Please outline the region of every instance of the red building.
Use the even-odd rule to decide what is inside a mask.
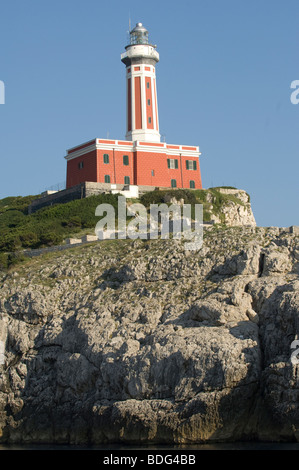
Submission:
[[[121,60],[126,66],[127,100],[127,125],[126,140],[95,139],[68,150],[66,157],[67,163],[67,189],[83,182],[96,182],[101,183],[173,188],[191,188],[198,189],[202,188],[199,160],[199,148],[195,146],[179,145],[172,145],[160,142],[156,79],[155,67],[160,58],[155,46],[148,43],[148,32],[139,22],[130,33],[130,44],[125,48],[126,52],[121,55]]]

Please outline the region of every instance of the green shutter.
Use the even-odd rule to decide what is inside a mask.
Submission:
[[[130,177],[129,176],[125,176],[124,179],[124,184],[129,185],[130,183]]]
[[[193,169],[196,170],[197,168],[197,163],[195,160],[193,163]]]
[[[175,159],[175,169],[178,169],[178,161],[179,160]]]
[[[191,180],[190,181],[190,188],[193,189],[195,188],[195,181]]]
[[[189,162],[190,161],[186,160],[186,169],[189,170]]]
[[[176,186],[176,181],[177,180],[173,179],[171,181],[171,186],[172,188],[176,188],[177,184]]]
[[[108,154],[104,154],[103,156],[103,160],[105,164],[108,164],[109,162],[109,155]]]
[[[167,159],[167,165],[169,169],[170,167],[170,159]]]
[[[129,165],[129,159],[128,155],[123,155],[123,164],[125,165]]]
[[[110,183],[110,176],[109,175],[105,175],[105,183]]]

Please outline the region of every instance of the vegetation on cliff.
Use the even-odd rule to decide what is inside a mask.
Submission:
[[[95,196],[91,196],[87,198],[43,208],[32,214],[27,213],[30,202],[40,196],[10,197],[0,200],[0,267],[5,268],[22,260],[22,250],[44,247],[61,244],[64,239],[75,235],[85,230],[93,231],[100,217],[95,217],[95,209],[99,204],[108,203],[114,207],[117,217],[117,195],[107,194],[102,194]],[[173,200],[178,201],[183,199],[185,204],[203,204],[203,222],[209,222],[215,218],[218,223],[226,224],[225,208],[231,206],[235,209],[245,207],[247,203],[238,194],[230,193],[226,194],[220,191],[224,188],[211,188],[206,190],[185,190],[181,189],[149,192],[142,195],[138,201],[147,207],[151,204],[157,204],[164,203],[171,204]]]
[[[0,264],[6,266],[18,260],[19,256],[12,254],[24,249],[55,245],[62,243],[65,238],[76,233],[85,228],[94,228],[99,218],[95,216],[95,208],[102,203],[108,203],[112,205],[117,213],[117,195],[102,194],[79,200],[75,200],[64,204],[58,204],[48,207],[43,208],[32,214],[28,214],[28,207],[30,203],[37,196],[17,197],[5,198],[0,201]]]

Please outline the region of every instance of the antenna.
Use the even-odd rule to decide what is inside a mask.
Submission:
[[[129,44],[130,42],[130,36],[131,28],[131,24],[130,11],[129,13],[129,30],[127,32],[127,40]]]

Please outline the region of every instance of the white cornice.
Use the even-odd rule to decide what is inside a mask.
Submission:
[[[64,158],[68,161],[86,154],[92,151],[96,150],[97,146],[96,148],[95,142],[94,144],[83,148],[78,150],[79,151],[73,151],[65,156]]]
[[[158,146],[152,145],[149,141],[145,146],[142,141],[127,141],[127,143],[122,143],[126,141],[121,141],[115,140],[115,143],[111,143],[111,140],[107,139],[107,142],[99,142],[99,140],[104,141],[106,139],[96,139],[91,145],[87,146],[76,151],[74,150],[68,154],[64,157],[67,161],[84,155],[92,151],[97,150],[102,150],[113,151],[113,149],[119,151],[129,152],[138,151],[154,153],[164,154],[172,156],[193,157],[199,157],[201,154],[198,147],[193,147],[197,150],[185,149],[183,148],[188,146],[184,145],[179,145],[162,143]],[[167,148],[167,145],[172,145],[178,147],[177,149]]]

